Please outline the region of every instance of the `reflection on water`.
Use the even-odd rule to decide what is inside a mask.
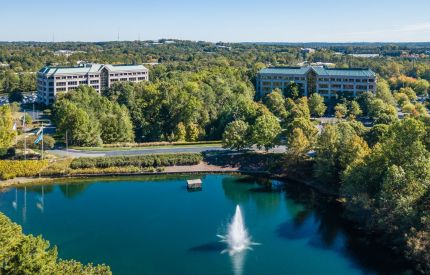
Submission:
[[[275,230],[277,236],[290,240],[310,239],[307,245],[320,249],[336,251],[348,257],[358,266],[371,273],[375,272],[395,274],[411,274],[411,270],[403,258],[393,252],[377,242],[371,237],[360,231],[350,222],[342,217],[342,206],[333,198],[321,194],[311,189],[296,183],[282,184],[278,181],[274,184],[270,180],[250,177],[234,178],[227,177],[221,181],[225,196],[235,203],[253,202],[258,211],[270,212],[275,211],[280,205],[281,201],[285,202],[286,207],[292,218],[280,223]],[[237,259],[237,263],[244,259]],[[255,186],[252,182],[260,184]]]
[[[251,201],[256,204],[258,210],[262,212],[267,212],[267,214],[274,211],[278,208],[282,198],[279,191],[279,184],[277,184],[275,189],[272,188],[272,182],[266,178],[244,177],[237,178],[231,177],[226,177],[222,179],[222,185],[225,196],[238,205]]]
[[[86,190],[89,185],[90,184],[80,183],[74,183],[72,184],[64,184],[59,186],[60,190],[64,195],[66,198],[71,199],[72,199],[78,196]]]
[[[231,255],[230,256],[232,263],[233,268],[233,272],[235,275],[239,275],[243,274],[243,270],[245,258],[247,253],[245,252],[247,251],[240,251],[242,252]]]
[[[0,193],[0,210],[24,227],[24,232],[43,236],[59,247],[60,257],[77,259],[86,262],[106,263],[112,266],[114,273],[125,274],[201,274],[203,269],[207,275],[218,274],[397,274],[408,270],[408,266],[397,256],[358,230],[349,222],[342,218],[343,207],[333,199],[297,184],[244,176],[208,175],[202,177],[204,186],[201,192],[187,193],[185,184],[186,176],[117,179],[113,182],[105,181],[99,184],[100,179],[67,184],[24,187]],[[233,215],[236,204],[241,206],[249,234],[263,244],[252,251],[245,251],[231,255],[219,253],[227,247],[216,240],[215,234],[223,232]]]

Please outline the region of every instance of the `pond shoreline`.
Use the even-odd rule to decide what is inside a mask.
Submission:
[[[258,171],[244,170],[234,167],[225,167],[214,165],[208,165],[205,163],[196,165],[165,167],[164,171],[129,173],[108,173],[86,174],[62,175],[55,175],[47,177],[29,177],[17,178],[0,182],[0,191],[15,187],[28,186],[43,184],[56,184],[70,180],[72,184],[75,180],[79,179],[110,178],[113,180],[123,177],[155,176],[170,175],[190,175],[213,174],[228,174],[232,175],[237,174],[264,177],[270,179],[291,182],[313,190],[322,195],[328,196],[342,204],[341,198],[339,194],[317,185],[315,181],[308,177],[285,173],[271,173],[268,171]],[[362,233],[372,240],[378,239],[378,232],[370,232],[362,227],[361,224],[344,217],[352,223],[354,228]],[[392,243],[384,241],[378,241],[381,245],[385,246],[397,254],[400,252],[393,248]]]
[[[326,189],[318,185],[312,180],[308,178],[301,178],[286,174],[274,174],[267,171],[259,171],[243,170],[233,167],[224,167],[213,165],[207,165],[205,162],[197,165],[180,166],[164,167],[165,171],[163,171],[128,173],[104,173],[82,174],[72,174],[32,177],[18,177],[13,179],[0,181],[0,189],[23,186],[52,183],[59,180],[77,179],[111,177],[122,177],[145,176],[168,175],[187,174],[191,175],[202,174],[239,174],[257,176],[263,176],[271,179],[285,181],[292,181],[313,189],[320,193],[334,197],[339,197],[339,194]]]

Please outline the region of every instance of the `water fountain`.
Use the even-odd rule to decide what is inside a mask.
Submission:
[[[251,246],[259,244],[252,242],[250,237],[245,227],[243,218],[241,210],[239,205],[237,204],[235,214],[232,219],[228,227],[227,235],[223,236],[222,235],[218,235],[221,239],[221,241],[227,243],[228,247],[226,250],[222,251],[222,253],[228,252],[231,255],[237,254],[246,250],[252,250]]]
[[[243,272],[243,268],[246,250],[252,250],[251,245],[258,245],[258,243],[251,242],[251,238],[246,230],[241,210],[239,205],[237,204],[235,213],[228,227],[227,233],[225,236],[221,235],[217,236],[221,238],[221,242],[226,242],[229,247],[221,252],[223,253],[228,252],[231,257],[232,262],[233,266],[233,271],[235,275],[241,275]]]

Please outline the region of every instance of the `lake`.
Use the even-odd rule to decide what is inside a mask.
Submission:
[[[0,211],[22,226],[25,233],[40,234],[52,244],[58,246],[59,256],[65,259],[75,259],[82,262],[107,263],[115,274],[342,274],[364,274],[399,273],[407,269],[400,259],[353,228],[350,223],[341,217],[342,210],[336,201],[298,184],[237,175],[211,175],[162,176],[77,180],[67,183],[12,189],[0,193]],[[228,226],[238,204],[241,209],[247,230],[255,244],[250,250],[232,255],[223,252],[228,246],[216,235],[226,235]],[[201,178],[203,182],[203,190],[190,192],[186,189],[186,179]]]

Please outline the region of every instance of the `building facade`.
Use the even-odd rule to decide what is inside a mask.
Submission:
[[[125,81],[134,82],[148,81],[149,78],[148,69],[142,65],[118,65],[96,64],[83,64],[76,67],[54,67],[48,66],[41,69],[37,75],[37,87],[38,101],[46,105],[54,103],[56,96],[62,93],[66,93],[75,89],[81,85],[87,85],[92,87],[100,93],[101,91],[110,87],[112,83]]]
[[[376,93],[376,74],[370,69],[347,69],[329,68],[321,66],[309,66],[307,67],[271,67],[262,69],[257,75],[257,81],[256,85],[257,91],[257,96],[260,98],[278,88],[287,93],[292,82],[297,85],[301,94],[307,96],[314,93],[318,93],[327,100],[334,99],[340,97],[349,97],[353,98],[365,92]]]

